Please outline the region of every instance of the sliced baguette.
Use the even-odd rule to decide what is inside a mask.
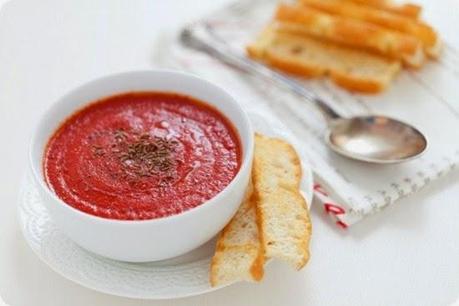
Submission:
[[[422,7],[418,5],[410,3],[397,4],[389,0],[344,0],[356,3],[373,7],[378,9],[383,10],[414,19],[418,19],[422,11]]]
[[[297,269],[303,268],[309,258],[309,243],[311,232],[311,225],[306,203],[299,191],[301,176],[301,166],[299,157],[291,145],[282,140],[268,137],[257,134],[255,138],[255,147],[253,171],[253,177],[254,193],[262,244],[266,258],[277,258],[287,262]]]
[[[311,37],[275,32],[276,25],[272,25],[263,31],[259,40],[247,47],[249,56],[264,61],[271,66],[290,73],[305,77],[315,77],[329,75],[334,82],[347,89],[367,93],[374,93],[382,91],[396,75],[400,69],[399,61],[389,59],[363,51],[358,50],[325,42]]]
[[[217,241],[216,250],[211,262],[210,275],[210,280],[211,286],[219,286],[240,281],[258,281],[263,277],[264,254],[260,240],[256,216],[255,204],[252,195],[252,185],[250,185],[246,198],[228,225],[222,231]]]
[[[401,59],[407,65],[413,67],[420,67],[424,61],[424,54],[421,41],[416,37],[394,31],[363,21],[335,16],[328,14],[316,9],[299,5],[293,6],[292,5],[280,4],[275,15],[275,19],[281,22],[276,31],[299,34],[299,35],[312,36],[322,39],[356,48],[369,50],[395,59]]]
[[[423,44],[425,52],[430,56],[435,58],[439,56],[441,41],[439,37],[433,28],[426,24],[417,20],[372,7],[360,5],[352,2],[348,2],[340,0],[301,0],[302,4],[334,15],[356,19],[368,22],[393,30],[402,32],[418,38]]]
[[[255,42],[248,45],[247,45],[246,49],[247,53],[251,58],[256,59],[263,59],[266,48],[270,46],[276,35],[274,28],[272,25],[268,25],[258,36]]]

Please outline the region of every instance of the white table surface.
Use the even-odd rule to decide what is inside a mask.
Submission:
[[[323,212],[315,206],[312,211],[313,224],[312,259],[305,269],[297,273],[282,265],[274,265],[268,268],[264,281],[260,284],[238,284],[207,295],[168,301],[141,301],[114,297],[89,290],[63,278],[39,260],[27,245],[21,234],[16,218],[16,199],[20,181],[26,167],[28,139],[34,124],[42,111],[59,96],[78,84],[101,75],[119,71],[154,67],[153,56],[155,48],[162,48],[154,42],[160,33],[174,30],[181,24],[222,5],[228,0],[172,1],[80,0],[70,1],[52,0],[30,1],[15,0],[6,4],[0,13],[0,137],[3,143],[0,152],[0,294],[7,303],[13,306],[112,305],[265,305],[448,305],[459,296],[459,173],[454,173],[385,211],[364,221],[343,233],[332,227]],[[453,29],[437,17],[442,32],[457,35],[457,29]],[[459,16],[457,7],[449,7],[449,18]],[[432,1],[429,9],[436,10],[441,5]]]

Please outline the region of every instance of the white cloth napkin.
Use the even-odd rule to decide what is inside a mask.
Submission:
[[[241,73],[204,54],[185,48],[176,39],[171,42],[163,42],[161,52],[157,54],[157,59],[167,67],[192,72],[220,85],[233,95],[244,105],[253,109],[258,105],[267,106],[307,147],[307,156],[313,168],[315,176],[315,195],[324,206],[325,211],[331,215],[337,225],[344,228],[394,203],[401,198],[411,194],[458,167],[459,161],[459,49],[447,43],[442,56],[437,62],[429,62],[419,71],[403,70],[387,91],[377,95],[362,95],[350,93],[337,87],[327,80],[313,80],[304,82],[305,86],[329,102],[339,112],[344,115],[352,115],[374,113],[385,114],[413,124],[425,133],[429,140],[429,146],[426,153],[420,158],[409,162],[393,165],[374,165],[353,161],[337,155],[329,150],[325,145],[322,138],[325,130],[325,123],[321,115],[313,106],[284,90]],[[253,1],[243,0],[214,14],[206,19],[213,27],[216,34],[240,53],[248,41],[253,38],[272,13],[276,1]]]

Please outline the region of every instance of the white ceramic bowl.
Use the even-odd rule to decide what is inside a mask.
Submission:
[[[192,75],[169,71],[135,71],[112,75],[95,80],[78,87],[58,100],[44,115],[35,131],[30,150],[30,164],[35,179],[39,186],[40,194],[60,230],[82,247],[99,255],[118,260],[134,262],[156,261],[181,255],[203,244],[219,232],[235,213],[242,199],[250,178],[254,142],[252,128],[247,115],[236,101],[225,91],[209,82]],[[189,95],[216,107],[233,123],[240,137],[243,151],[242,162],[239,172],[228,186],[214,197],[199,206],[179,214],[163,218],[148,220],[130,221],[107,219],[84,213],[66,204],[48,188],[44,179],[42,164],[45,147],[49,138],[62,122],[70,115],[87,104],[103,97],[127,91],[168,91]]]

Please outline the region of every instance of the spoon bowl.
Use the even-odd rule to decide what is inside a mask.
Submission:
[[[361,116],[350,118],[338,118],[330,122],[329,129],[325,139],[329,146],[336,152],[347,157],[362,161],[383,164],[404,162],[420,156],[427,149],[427,139],[420,131],[408,124],[401,121],[383,116]]]

